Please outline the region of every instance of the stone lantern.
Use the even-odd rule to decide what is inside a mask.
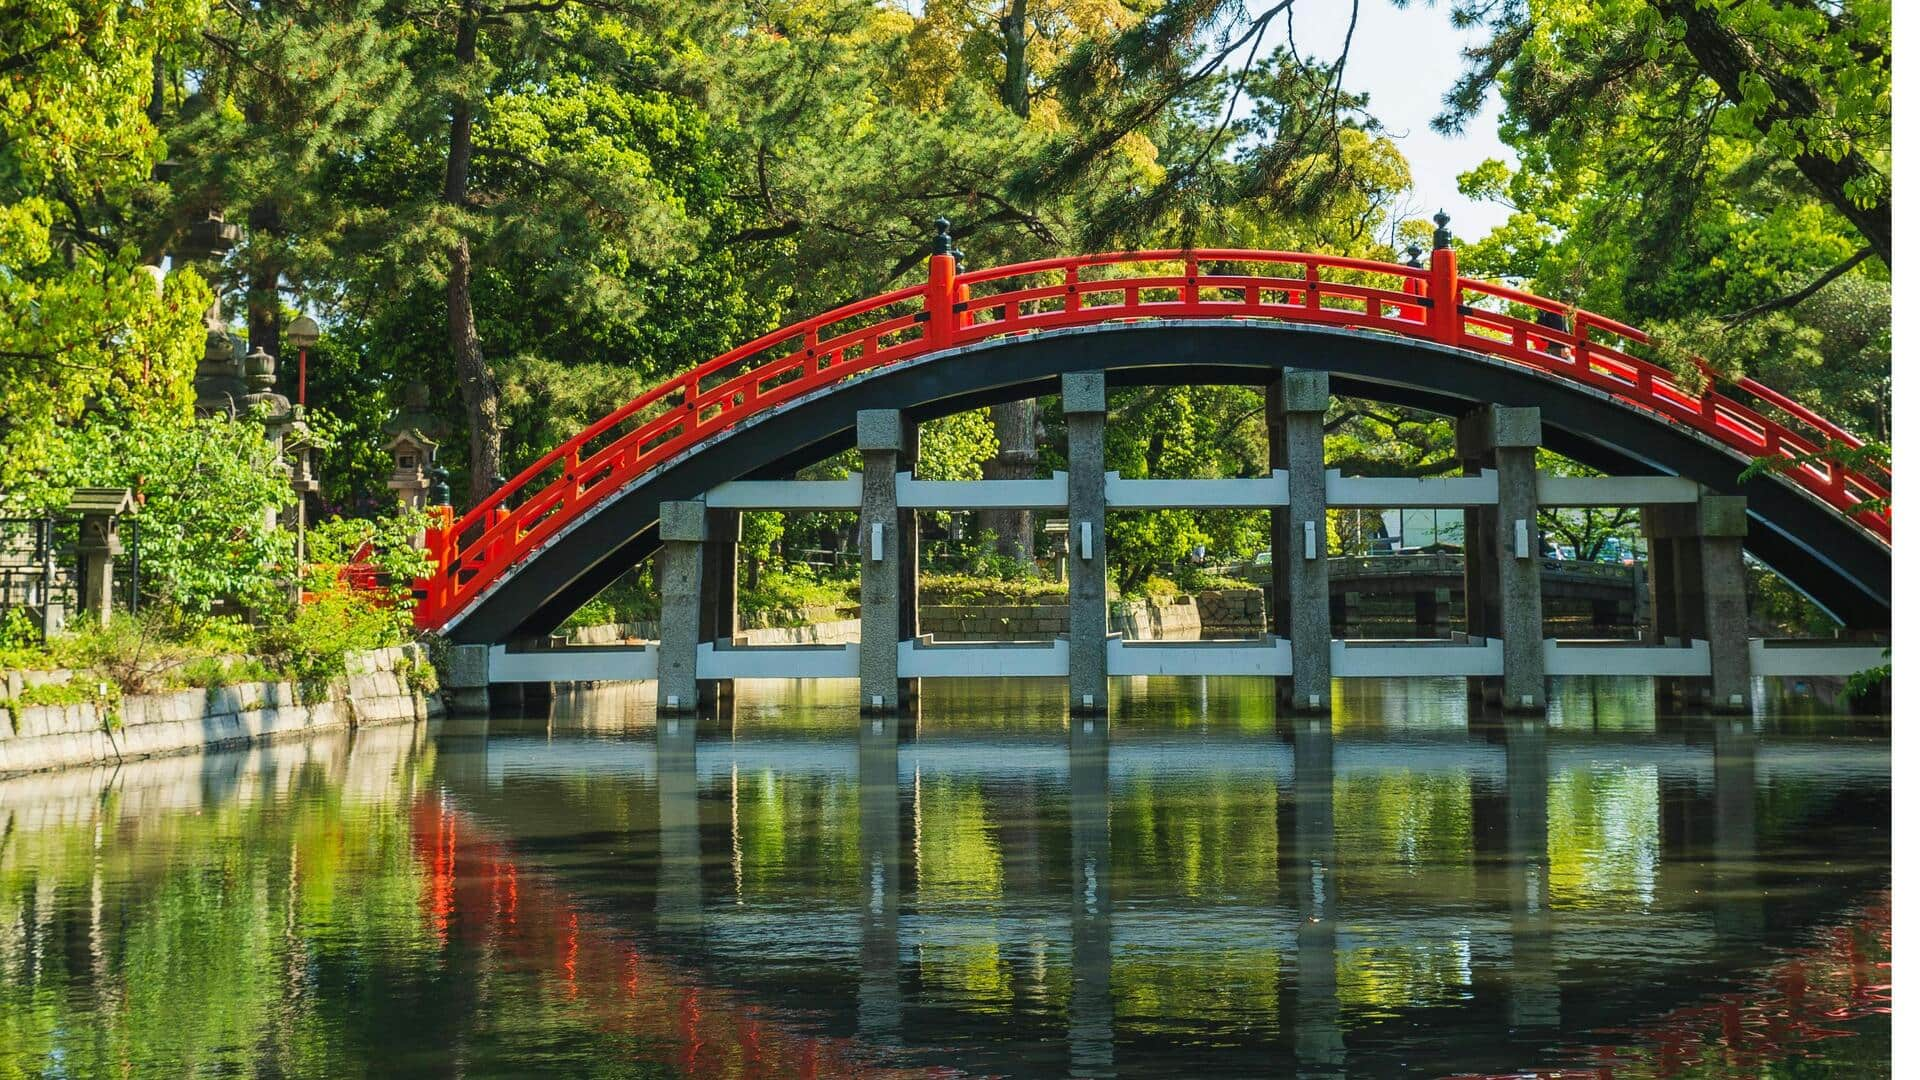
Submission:
[[[393,470],[386,482],[403,506],[417,511],[431,505],[436,473],[436,457],[439,444],[440,424],[428,409],[428,389],[423,382],[415,381],[407,385],[402,409],[384,428],[389,437],[386,447],[393,459]]]
[[[76,546],[80,568],[79,594],[81,611],[92,614],[101,626],[107,625],[111,616],[114,567],[114,560],[123,550],[118,531],[119,518],[133,507],[131,490],[124,488],[78,488],[70,498],[66,510],[81,517],[78,542]]]

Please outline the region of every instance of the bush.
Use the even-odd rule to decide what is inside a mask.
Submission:
[[[921,579],[921,601],[934,604],[982,605],[1061,603],[1065,600],[1066,588],[1063,584],[1034,574],[1006,577],[992,577],[963,574],[927,575]]]
[[[759,575],[758,588],[739,592],[738,608],[742,616],[756,615],[777,617],[808,608],[828,607],[847,610],[858,604],[858,581],[822,575],[806,564],[791,564],[786,566],[764,568]]]
[[[410,638],[411,624],[404,608],[375,593],[353,589],[337,582],[313,593],[305,603],[262,620],[254,629],[252,650],[278,671],[297,682],[303,695],[320,695],[331,682],[346,675],[347,658],[351,653],[401,645]]]

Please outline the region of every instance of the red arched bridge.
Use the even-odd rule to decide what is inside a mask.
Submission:
[[[778,476],[854,445],[854,416],[861,409],[895,409],[914,421],[1057,390],[1062,373],[1098,370],[1113,384],[1273,383],[1283,367],[1327,371],[1334,391],[1457,415],[1485,402],[1540,410],[1543,445],[1607,472],[1681,477],[1747,498],[1747,550],[1849,625],[1885,627],[1890,606],[1890,473],[1865,471],[1833,456],[1862,441],[1799,403],[1750,379],[1725,379],[1702,366],[1682,377],[1648,360],[1649,336],[1620,322],[1496,283],[1459,277],[1454,252],[1443,247],[1425,268],[1319,254],[1234,250],[1150,251],[1066,257],[958,273],[952,254],[933,255],[926,282],[849,304],[746,343],[642,394],[558,447],[428,539],[440,569],[421,584],[418,621],[461,642],[487,643],[546,632],[654,547],[661,502],[695,498],[727,481]],[[1766,456],[1786,462],[1779,470],[1743,480],[1750,462]]]

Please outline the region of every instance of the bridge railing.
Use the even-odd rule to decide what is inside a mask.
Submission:
[[[1702,366],[1694,390],[1637,350],[1651,351],[1648,335],[1624,324],[1503,285],[1458,277],[1454,251],[1442,248],[1425,268],[1321,254],[1214,249],[1145,251],[1056,258],[958,273],[951,254],[931,257],[928,281],[840,307],[748,342],[650,389],[557,447],[456,520],[434,530],[428,541],[440,570],[422,585],[416,616],[422,626],[442,627],[526,555],[550,541],[593,505],[676,456],[761,412],[867,371],[958,345],[1057,328],[1152,319],[1251,319],[1371,329],[1468,349],[1588,385],[1747,454],[1793,458],[1786,477],[1884,539],[1891,537],[1891,518],[1885,510],[1859,511],[1860,504],[1890,497],[1891,476],[1870,474],[1821,455],[1862,445],[1843,429],[1754,380],[1724,380]]]

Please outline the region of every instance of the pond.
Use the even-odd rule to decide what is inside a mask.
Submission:
[[[655,723],[648,685],[581,689],[532,714],[381,728],[244,751],[0,780],[0,1074],[810,1076],[1507,1075],[1547,1069],[1737,1077],[1788,1064],[1800,1075],[1885,1075],[1890,1049],[1889,739],[1886,719],[1820,715],[1801,699],[1770,702],[1757,719],[1656,718],[1651,686],[1635,679],[1564,684],[1544,720],[1478,715],[1459,679],[1337,684],[1332,718],[1276,719],[1271,684],[1258,680],[1117,680],[1111,723],[1067,718],[1061,688],[1045,683],[929,683],[915,723],[861,719],[852,688],[743,682],[727,718]]]

